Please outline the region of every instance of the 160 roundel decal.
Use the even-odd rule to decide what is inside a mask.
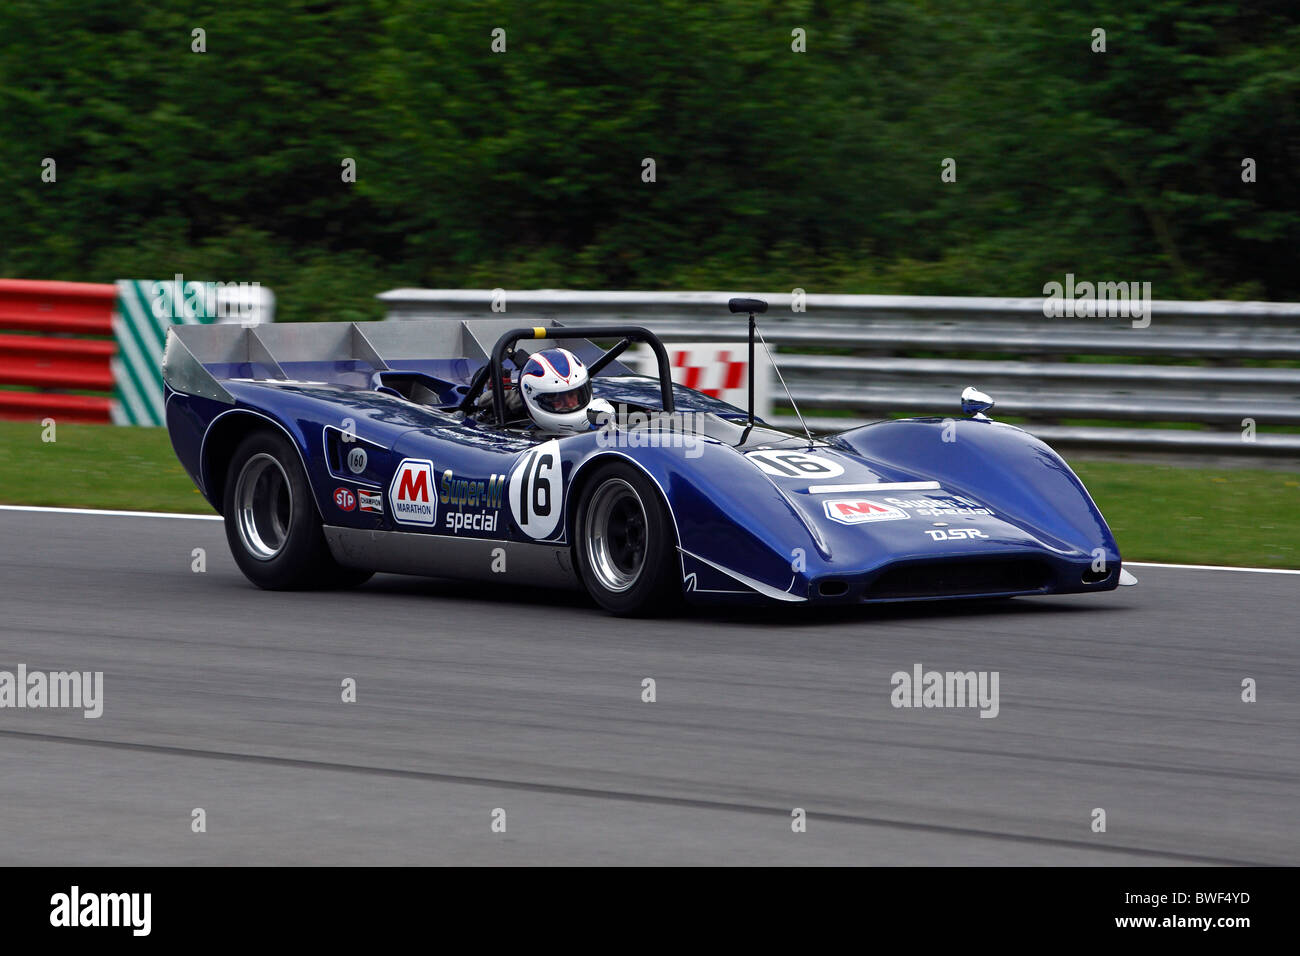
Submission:
[[[560,449],[557,440],[550,440],[523,454],[517,459],[509,481],[508,496],[511,513],[518,526],[531,538],[542,539],[551,535],[557,527],[562,510],[563,497]]]

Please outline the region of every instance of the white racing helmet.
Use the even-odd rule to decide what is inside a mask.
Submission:
[[[592,397],[590,379],[586,367],[576,355],[564,348],[551,348],[532,354],[522,369],[520,377],[520,390],[526,407],[533,421],[544,430],[558,432],[580,432],[589,430],[591,426],[586,413]]]

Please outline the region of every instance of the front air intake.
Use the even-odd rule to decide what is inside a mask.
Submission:
[[[914,563],[887,569],[870,583],[863,594],[863,600],[880,600],[937,597],[960,595],[993,595],[1044,591],[1052,581],[1051,569],[1043,561],[1027,558],[1008,558]]]

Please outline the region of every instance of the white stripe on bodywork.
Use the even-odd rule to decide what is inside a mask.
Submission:
[[[829,494],[862,492],[913,491],[940,490],[940,484],[936,481],[919,481],[915,482],[841,484],[829,485],[813,485],[808,488],[808,494]]]

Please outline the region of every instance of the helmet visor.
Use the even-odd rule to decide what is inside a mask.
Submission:
[[[550,413],[564,414],[582,410],[590,403],[592,393],[589,381],[577,387],[566,391],[550,393],[543,393],[537,394],[535,400],[540,408]]]

